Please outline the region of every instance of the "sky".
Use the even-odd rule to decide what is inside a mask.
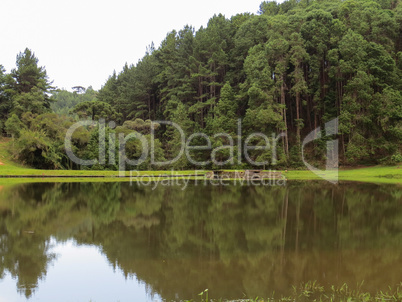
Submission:
[[[45,67],[49,78],[55,86],[69,90],[74,86],[92,87],[96,90],[100,89],[114,70],[119,73],[125,64],[136,64],[144,55],[147,47],[153,42],[157,49],[169,31],[182,29],[186,24],[191,25],[197,30],[202,26],[206,26],[209,19],[215,14],[223,13],[227,18],[243,12],[257,13],[261,0],[244,0],[240,1],[224,0],[205,0],[201,1],[181,0],[158,1],[115,0],[111,1],[77,0],[0,0],[0,18],[2,26],[0,33],[0,63],[8,72],[15,67],[16,56],[27,47],[33,51],[39,60],[39,66]]]

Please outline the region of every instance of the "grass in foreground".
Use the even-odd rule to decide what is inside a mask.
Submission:
[[[288,296],[277,297],[273,293],[271,297],[265,298],[241,299],[237,300],[229,300],[235,302],[278,302],[301,301],[299,302],[316,301],[328,302],[337,301],[375,302],[396,301],[402,301],[402,282],[394,288],[389,287],[388,291],[379,291],[374,294],[360,290],[361,285],[356,289],[351,289],[346,283],[340,287],[331,286],[326,288],[320,285],[315,281],[311,281],[293,288],[293,293]],[[198,295],[200,296],[199,300],[187,300],[184,302],[207,302],[220,301],[218,302],[229,301],[224,299],[213,300],[208,298],[208,290],[205,290]]]

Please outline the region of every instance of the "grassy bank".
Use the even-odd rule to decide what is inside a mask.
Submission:
[[[325,287],[320,285],[315,281],[302,284],[298,287],[294,287],[292,295],[279,297],[274,292],[271,297],[263,298],[242,299],[236,300],[229,300],[232,302],[285,302],[296,301],[300,302],[315,301],[329,302],[338,301],[371,302],[402,301],[402,282],[394,287],[390,287],[385,291],[377,291],[375,294],[361,290],[359,285],[356,289],[350,288],[346,283],[340,287],[332,286]],[[213,300],[208,298],[208,289],[199,294],[200,298],[195,300],[186,300],[185,302],[217,302],[230,301],[228,300]]]
[[[376,167],[353,168],[343,169],[339,169],[338,174],[338,181],[358,181],[362,182],[385,183],[389,183],[402,184],[402,166],[374,166]],[[322,179],[319,175],[325,175],[325,173],[320,173],[317,175],[312,172],[308,170],[291,170],[283,173],[288,180],[317,180]]]
[[[140,180],[144,181],[157,179],[162,180],[166,178],[163,176],[172,177],[170,176],[180,177],[189,177],[195,179],[194,175],[199,174],[198,178],[203,178],[203,174],[207,171],[196,171],[192,170],[182,171],[133,171],[131,175],[136,177],[130,178],[130,171],[123,172],[126,177],[119,177],[119,171],[112,171],[56,170],[39,170],[23,168],[7,168],[0,165],[0,184],[7,184],[33,182],[117,182],[115,181],[123,182]],[[402,184],[402,167],[380,167],[374,167],[340,170],[338,176],[340,181],[353,181],[377,183]],[[320,176],[313,173],[307,170],[292,170],[288,171],[281,171],[283,176],[288,180],[323,180]]]

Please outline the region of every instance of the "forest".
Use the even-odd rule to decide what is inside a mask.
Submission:
[[[301,146],[303,138],[332,119],[339,118],[338,134],[333,137],[322,136],[305,146],[304,152],[311,162],[322,163],[326,160],[325,148],[327,140],[338,139],[340,164],[346,166],[384,164],[396,164],[402,161],[402,4],[399,0],[289,0],[281,3],[266,1],[261,3],[258,14],[243,13],[230,17],[215,14],[205,26],[197,30],[187,24],[180,31],[172,30],[157,48],[151,43],[142,59],[135,64],[126,64],[120,72],[113,72],[99,91],[78,86],[72,88],[74,92],[55,88],[32,50],[26,49],[17,55],[16,68],[8,72],[0,65],[0,133],[11,138],[10,151],[17,161],[36,168],[53,169],[118,169],[117,165],[108,159],[88,167],[82,167],[72,162],[65,152],[64,139],[68,128],[78,120],[100,120],[113,121],[115,126],[106,125],[106,138],[113,134],[138,132],[149,142],[154,141],[156,159],[160,161],[174,158],[181,146],[180,137],[173,127],[163,124],[154,124],[150,121],[170,121],[179,125],[187,137],[194,133],[203,133],[211,138],[211,149],[192,150],[192,157],[199,162],[205,162],[204,168],[249,168],[252,164],[238,159],[244,156],[239,149],[229,153],[230,136],[237,142],[254,133],[263,133],[269,137],[283,133],[277,146],[278,161],[267,164],[264,168],[302,167]],[[98,127],[80,127],[73,135],[72,143],[75,154],[83,159],[98,158],[100,134]],[[263,148],[267,142],[255,135],[250,144],[261,147],[250,151],[250,157],[256,162],[272,157],[272,149]],[[141,142],[134,138],[127,142],[126,153],[129,158],[138,158],[141,153]],[[183,157],[168,167],[174,169],[189,169],[195,167]],[[159,169],[149,159],[134,168],[144,170]],[[217,148],[216,156],[222,161],[220,166],[207,162],[213,148]],[[191,141],[196,147],[205,145],[204,138],[200,136]],[[108,142],[107,150],[120,148],[116,142]],[[239,119],[242,126],[241,133],[237,132]],[[224,132],[228,136],[216,136]]]

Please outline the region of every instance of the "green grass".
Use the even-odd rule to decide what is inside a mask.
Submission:
[[[320,301],[324,302],[341,301],[371,302],[402,301],[402,282],[394,288],[389,287],[387,291],[377,291],[375,294],[361,290],[363,283],[361,284],[355,289],[350,288],[346,283],[340,287],[333,286],[325,287],[320,285],[315,281],[311,281],[302,284],[298,287],[293,287],[293,293],[288,296],[278,296],[273,293],[271,297],[265,298],[260,298],[229,300],[233,302],[283,302],[298,301],[302,302],[313,301]],[[217,302],[230,301],[221,299],[215,300],[208,298],[208,289],[199,294],[200,298],[193,300],[187,300],[184,302]]]
[[[184,302],[308,302],[312,301],[323,302],[373,302],[402,301],[402,282],[393,288],[389,287],[386,291],[368,292],[361,290],[362,284],[358,285],[356,289],[352,289],[346,283],[339,287],[333,286],[323,287],[315,281],[309,281],[308,283],[303,283],[298,287],[293,287],[293,292],[288,296],[280,296],[273,293],[271,297],[263,298],[258,297],[254,298],[245,298],[233,300],[221,299],[210,299],[208,289],[205,290],[198,294],[199,298],[188,300],[184,300]],[[174,300],[170,300],[169,301],[174,302]]]
[[[402,166],[376,166],[374,167],[357,168],[345,169],[340,169],[338,172],[339,181],[358,181],[362,182],[385,183],[389,183],[402,184]],[[308,170],[292,170],[283,173],[288,180],[318,180],[322,178]]]
[[[92,176],[97,177],[110,177],[112,178],[120,176],[118,171],[105,171],[83,170],[42,170],[27,168],[15,168],[0,166],[0,175],[15,176],[42,176],[46,177],[50,176],[59,177],[88,177]],[[133,176],[138,174],[140,176],[148,175],[149,176],[176,175],[194,175],[195,171],[194,170],[178,171],[168,171],[134,171]],[[124,174],[126,177],[130,177],[130,171],[125,171]]]

